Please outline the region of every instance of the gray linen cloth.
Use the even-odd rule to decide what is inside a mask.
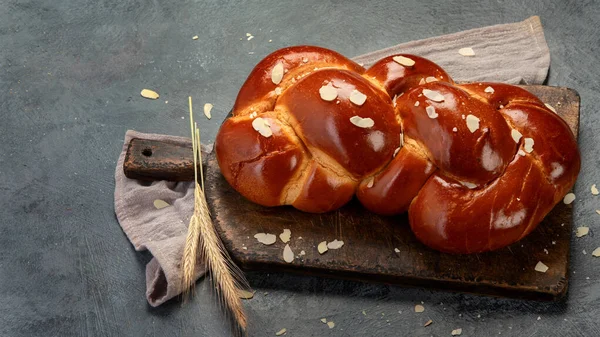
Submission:
[[[117,218],[123,230],[137,251],[149,250],[153,256],[146,268],[146,296],[150,306],[157,306],[181,293],[180,262],[188,225],[193,209],[193,186],[191,182],[175,182],[159,181],[147,184],[124,177],[123,163],[129,141],[133,138],[168,141],[178,143],[189,143],[190,139],[173,136],[141,133],[129,130],[126,134],[123,147],[115,171],[115,210]],[[485,81],[530,84],[540,84],[544,82],[549,68],[550,56],[539,17],[535,16],[521,22],[497,25],[469,30],[447,35],[405,43],[356,57],[352,59],[367,67],[379,59],[393,54],[402,53],[414,54],[425,57],[437,63],[445,69],[455,81]],[[157,199],[164,200],[172,206],[156,210],[153,203]],[[476,55],[467,57],[459,54],[458,49],[471,47]],[[197,279],[204,274],[204,268],[199,263]],[[207,146],[204,151],[211,151]]]

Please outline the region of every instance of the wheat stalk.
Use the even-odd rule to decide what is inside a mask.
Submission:
[[[204,184],[199,130],[193,119],[192,100],[189,96],[190,121],[194,156],[194,211],[189,224],[182,260],[182,272],[183,294],[186,299],[194,283],[195,270],[197,257],[199,252],[206,265],[219,300],[219,304],[231,315],[234,331],[238,335],[246,334],[247,320],[239,295],[241,290],[249,288],[244,276],[240,269],[235,265],[221,241],[211,220],[210,214],[204,192]],[[200,166],[200,175],[201,187],[198,182],[198,162]]]

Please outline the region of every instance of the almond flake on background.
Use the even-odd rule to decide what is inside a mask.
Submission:
[[[333,250],[339,249],[340,248],[344,245],[344,241],[338,241],[336,238],[334,241],[327,243],[327,248]]]
[[[284,328],[274,334],[277,336],[280,336],[285,334],[287,330],[288,329]]]
[[[211,111],[213,107],[213,104],[209,103],[206,103],[203,108],[205,116],[209,119],[211,119]]]
[[[473,133],[477,130],[479,129],[479,127],[480,119],[477,117],[473,115],[470,114],[466,116],[466,124],[470,132]]]
[[[249,41],[253,39],[255,37],[251,35],[247,37],[248,42]]]
[[[354,116],[350,118],[350,122],[356,126],[362,128],[370,128],[374,126],[374,121],[370,118],[363,118],[359,116]]]
[[[460,328],[452,330],[451,335],[453,336],[457,336],[462,334],[462,330],[463,329]]]
[[[196,35],[197,36],[193,36],[192,39],[194,40],[198,40],[199,37]]]
[[[548,272],[546,271],[550,268],[548,266],[543,263],[544,262],[539,261],[536,265],[534,269],[535,271],[543,273]]]
[[[523,147],[525,152],[530,153],[533,151],[534,141],[532,138],[525,138],[524,141],[524,145]]]
[[[321,322],[325,324],[327,323],[327,319],[325,318],[323,318],[319,320],[321,321]]]
[[[424,327],[426,327],[432,324],[433,322],[430,318],[424,325]]]
[[[328,321],[327,324],[329,328],[329,329],[333,329],[335,327],[335,323],[332,321]]]
[[[549,104],[545,103],[544,103],[547,108],[552,111],[552,112],[557,113],[557,112],[554,107]]]
[[[262,136],[267,138],[272,136],[272,130],[270,129],[270,125],[268,121],[267,120],[260,117],[253,119],[252,124],[254,130],[258,131]]]
[[[286,244],[286,245],[284,248],[283,254],[283,258],[285,262],[290,263],[294,260],[294,254],[289,245],[290,244]]]
[[[160,199],[155,199],[153,203],[155,208],[158,209],[160,209],[171,206],[171,205],[166,202],[165,201]]]
[[[398,248],[394,248],[394,250],[396,253],[400,253],[400,250]]]
[[[494,89],[490,86],[489,86],[485,88],[484,91],[484,92],[492,94],[494,93]]]
[[[592,184],[590,189],[592,194],[594,195],[598,195],[599,194],[599,190],[597,189],[596,184]]]
[[[576,197],[574,193],[567,193],[563,199],[563,202],[568,205],[569,204],[571,204],[576,198]]]
[[[362,106],[365,102],[367,98],[367,96],[361,92],[355,89],[355,90],[352,91],[349,97],[349,100],[353,103],[359,106]]]
[[[322,241],[324,242],[319,243],[317,249],[318,247],[318,251],[320,254],[324,254],[328,250],[327,246],[327,242],[326,241]]]
[[[301,250],[299,254],[299,256],[304,256],[306,254],[304,250]]]
[[[282,62],[278,62],[273,68],[271,72],[271,79],[274,84],[277,85],[281,82],[284,74],[284,67]]]
[[[259,241],[257,242],[259,242],[266,245],[271,245],[275,243],[276,241],[276,237],[274,234],[264,233],[258,233],[253,236]]]
[[[600,214],[600,210],[596,210],[596,212],[599,216]]]
[[[511,134],[511,136],[515,142],[516,143],[518,143],[522,137],[522,135],[518,130],[514,129],[512,129]]]
[[[279,237],[283,243],[287,243],[289,242],[291,237],[291,233],[290,229],[284,229],[282,233],[279,236]]]
[[[475,54],[474,50],[470,47],[464,47],[466,48],[462,48],[458,51],[460,55],[465,56],[475,56]]]
[[[252,299],[254,295],[254,292],[250,291],[242,290],[238,290],[239,296],[239,298],[244,299]]]
[[[142,97],[155,100],[159,98],[159,94],[156,92],[152,90],[147,89],[143,89],[140,94],[141,94]]]
[[[393,61],[394,61],[399,64],[406,67],[411,67],[415,65],[415,61],[407,57],[402,56],[398,55],[393,57]]]
[[[436,91],[427,89],[423,89],[423,95],[427,98],[435,102],[443,102],[444,100],[444,96],[440,93]]]
[[[424,312],[425,309],[423,305],[419,304],[417,304],[416,306],[415,304],[414,310],[416,313],[420,313]]]
[[[336,99],[338,95],[337,88],[335,88],[331,82],[326,85],[323,85],[319,90],[320,95],[321,99],[322,99],[326,101],[332,101]]]
[[[439,116],[435,110],[436,109],[432,106],[427,106],[425,110],[429,118],[434,119],[438,117]]]
[[[581,237],[588,235],[589,231],[589,227],[581,226],[576,229],[576,237],[580,238]]]
[[[596,257],[600,257],[600,247],[599,247],[595,249],[592,253],[593,256]]]

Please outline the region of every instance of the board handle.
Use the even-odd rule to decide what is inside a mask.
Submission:
[[[162,141],[135,138],[131,140],[127,149],[123,167],[124,173],[127,178],[148,181],[162,180],[175,181],[194,181],[194,169],[192,147],[191,141],[187,144],[178,144]]]

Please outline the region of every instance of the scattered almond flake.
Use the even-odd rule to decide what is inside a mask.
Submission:
[[[520,148],[517,154],[521,156],[525,156],[527,154],[522,150]]]
[[[444,96],[440,93],[436,91],[427,89],[423,89],[423,91],[422,92],[425,97],[435,102],[443,102],[444,100]]]
[[[522,135],[518,130],[514,129],[512,129],[511,132],[511,136],[515,142],[516,143],[518,143],[522,137]]]
[[[362,313],[365,317],[367,315],[365,311],[366,310],[362,310]]]
[[[327,319],[325,318],[321,318],[320,321],[325,324],[327,323]]]
[[[143,89],[140,94],[141,94],[141,96],[148,99],[152,99],[154,100],[159,98],[159,94],[156,92],[152,90],[148,89]]]
[[[349,100],[353,103],[359,106],[362,106],[365,102],[367,98],[367,96],[361,92],[355,89],[355,90],[352,91],[349,97]]]
[[[283,243],[287,243],[289,242],[291,237],[291,233],[290,229],[283,229],[283,231],[279,236],[279,237]]]
[[[425,82],[428,83],[435,82],[439,80],[436,77],[430,76],[426,78],[425,77]]]
[[[323,100],[328,101],[332,101],[336,99],[338,95],[337,88],[334,87],[332,83],[328,83],[327,85],[322,86],[319,90],[320,96]]]
[[[438,117],[439,116],[435,110],[436,109],[432,106],[427,106],[425,110],[429,118],[434,119]]]
[[[545,247],[543,250],[545,253],[546,254],[547,254],[548,256],[549,252]]]
[[[274,234],[264,233],[258,233],[253,236],[259,241],[257,242],[259,242],[266,245],[271,245],[275,243],[276,241],[276,237]]]
[[[539,261],[536,265],[534,269],[535,269],[535,271],[543,273],[547,272],[547,271],[549,268],[543,262]]]
[[[283,258],[285,262],[290,263],[294,260],[294,254],[289,245],[290,244],[286,244],[286,245],[284,248],[283,254]]]
[[[576,229],[576,237],[580,238],[581,237],[588,235],[589,231],[589,227],[581,226]]]
[[[282,91],[283,90],[279,87],[276,87],[274,91],[276,95],[281,95]]]
[[[171,205],[163,200],[159,199],[155,199],[153,203],[154,203],[154,206],[156,209],[160,209],[171,206]]]
[[[252,291],[242,290],[238,290],[239,294],[239,298],[244,299],[252,299],[254,295],[254,292]]]
[[[251,51],[247,53],[250,55],[253,55],[254,53],[255,52]]]
[[[302,60],[303,63],[307,63],[309,61],[307,57],[304,57]]]
[[[525,138],[524,141],[524,145],[523,147],[525,152],[530,153],[533,151],[534,141],[532,138]]]
[[[415,304],[414,310],[416,313],[420,313],[424,312],[425,309],[423,305],[419,304],[417,304],[416,306]]]
[[[245,247],[242,247],[243,250],[247,250],[248,248],[244,246]]]
[[[596,257],[600,257],[600,247],[599,247],[595,249],[592,253],[593,256]]]
[[[477,117],[473,115],[470,114],[466,116],[466,124],[471,133],[474,133],[477,129],[478,131],[479,127],[480,119]]]
[[[541,320],[541,316],[538,316],[537,320],[539,320],[537,321]]]
[[[557,112],[554,107],[549,104],[545,103],[545,106],[550,110],[555,113],[557,113]]]
[[[191,38],[194,40],[198,40],[199,36],[198,38],[198,35],[196,35]]]
[[[399,55],[393,57],[393,61],[394,61],[399,64],[406,67],[410,67],[414,66],[415,62],[415,61],[407,57],[406,57]]]
[[[489,86],[485,88],[484,91],[484,92],[492,94],[494,93],[494,89],[490,86]]]
[[[340,248],[344,245],[344,241],[340,241],[336,239],[334,241],[327,243],[327,248],[333,250],[339,249]]]
[[[322,254],[323,254],[328,251],[327,244],[327,243],[328,242],[324,241],[320,243],[319,244],[317,248],[319,253]]]
[[[398,248],[394,248],[394,250],[396,253],[400,253],[400,250]]]
[[[248,37],[253,35],[250,33],[246,33],[247,38]]]
[[[426,82],[424,78],[421,78],[418,84],[421,85],[425,84]]]
[[[595,212],[600,215],[600,210],[596,210]]]
[[[262,117],[258,117],[253,120],[252,123],[254,130],[258,131],[262,136],[267,138],[272,136],[272,132],[270,128],[270,126],[267,120],[263,119]]]
[[[393,157],[395,157],[401,149],[401,147],[398,147],[394,152]]]
[[[592,194],[594,195],[598,195],[599,194],[599,190],[597,189],[596,184],[592,184],[590,189]]]
[[[371,177],[368,182],[367,184],[367,188],[369,188],[373,187],[374,182],[374,178],[372,177]]]
[[[272,41],[272,39],[269,39],[268,42],[271,43]]]
[[[461,328],[457,328],[457,329],[452,330],[451,335],[453,336],[457,336],[462,334],[462,330]]]
[[[453,127],[452,131],[455,132],[459,131],[458,130],[457,127]]]
[[[571,204],[576,198],[576,197],[574,193],[567,193],[563,199],[563,202],[568,205],[569,204]]]
[[[433,322],[430,318],[424,325],[424,327],[426,327],[432,324]]]
[[[583,255],[587,255],[587,253],[585,249],[583,250],[582,251]]]
[[[350,122],[356,126],[362,128],[370,128],[374,126],[374,121],[370,118],[363,118],[359,116],[354,116],[350,118]]]
[[[414,105],[415,107],[419,106],[420,102],[418,101],[416,101]]]
[[[274,334],[277,336],[280,336],[285,334],[287,330],[288,329],[284,328]]]
[[[252,36],[248,36],[247,40],[249,41],[253,39],[255,37],[251,35]]]
[[[299,252],[299,256],[304,256],[306,254],[304,250],[301,250],[300,254]]]
[[[271,72],[271,79],[274,84],[277,85],[281,82],[284,74],[284,66],[282,62],[278,62],[273,68]]]
[[[211,111],[213,107],[213,104],[209,103],[206,103],[204,106],[204,112],[205,116],[209,119],[211,119]]]
[[[335,323],[333,321],[329,321],[328,320],[327,325],[329,328],[329,329],[333,329],[335,327]]]
[[[552,241],[552,245],[555,245],[556,243],[556,241]]]
[[[475,54],[474,50],[470,47],[464,47],[466,48],[462,48],[458,51],[460,55],[465,56],[475,56]]]

